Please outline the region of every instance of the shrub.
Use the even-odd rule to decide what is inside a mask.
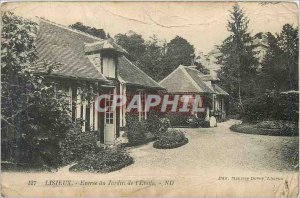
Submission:
[[[79,127],[80,126],[77,126],[68,131],[65,138],[64,139],[61,143],[61,148],[60,155],[62,159],[63,164],[66,164],[74,161],[78,161],[82,159],[83,157],[84,156],[88,154],[92,154],[96,152],[97,146],[96,140],[96,136],[94,132],[82,132]]]
[[[3,171],[20,172],[45,172],[43,171],[52,172],[57,172],[57,168],[50,167],[45,165],[40,165],[25,163],[16,163],[4,161],[5,162],[1,162],[1,170]]]
[[[34,137],[29,143],[26,138],[20,138],[15,144],[13,148],[12,147],[13,153],[13,159],[7,161],[18,166],[30,167],[34,168],[37,170],[43,169],[48,170],[58,167],[61,163],[61,159],[59,155],[56,154],[59,152],[59,145],[56,138],[38,138]],[[1,147],[2,150],[7,147]],[[10,144],[5,145],[10,147]]]
[[[123,149],[119,148],[109,148],[105,149],[102,149],[95,153],[91,153],[84,156],[82,160],[79,161],[79,163],[69,168],[70,171],[79,172],[84,171],[105,173],[115,171],[127,166],[133,163],[133,158],[126,152]]]
[[[285,124],[281,121],[264,121],[256,124],[250,123],[244,123],[231,126],[230,129],[235,132],[245,133],[250,134],[264,135],[277,136],[296,136],[299,134],[299,130],[298,126],[294,123],[285,123]]]
[[[201,126],[202,121],[203,120],[194,116],[193,116],[191,117],[187,120],[187,122],[189,127],[197,128]]]
[[[189,126],[188,119],[192,116],[185,114],[167,114],[167,117],[170,121],[170,126],[175,127],[187,127]]]
[[[200,119],[198,116],[198,118],[192,115],[188,114],[168,114],[167,117],[170,121],[170,126],[175,127],[189,127],[196,128],[200,127],[205,128],[209,128],[210,126],[210,125],[209,121],[205,121],[205,118],[201,117]]]
[[[296,129],[297,127],[296,123],[293,123],[285,121],[279,120],[275,120],[277,121],[263,121],[256,124],[256,127],[259,128],[275,129],[279,129],[286,128],[286,127]]]
[[[139,145],[140,145],[146,142],[146,138],[145,129],[144,123],[142,123],[138,120],[138,116],[131,115],[127,115],[129,116],[126,116],[126,129],[128,140],[128,145],[132,146]]]
[[[210,121],[208,121],[202,120],[200,124],[201,127],[204,128],[210,128]]]
[[[198,118],[194,116],[192,116],[187,120],[188,126],[189,127],[196,128],[200,127],[205,128],[209,128],[210,126],[210,121],[207,121],[203,118]]]
[[[149,132],[154,135],[155,138],[157,138],[160,134],[165,133],[170,126],[170,122],[168,118],[162,117],[163,116],[158,113],[159,112],[154,111],[150,112],[147,118],[144,122],[144,126],[146,131]]]
[[[241,116],[244,121],[259,121],[267,119],[272,120],[286,120],[294,122],[298,122],[299,112],[298,114],[299,106],[298,108],[299,100],[298,95],[290,95],[286,94],[270,93],[268,92],[261,95],[257,96],[253,98],[249,98],[244,101],[244,106],[245,110]]]
[[[153,143],[154,148],[163,149],[170,149],[179,147],[184,145],[188,143],[188,139],[185,137],[184,133],[178,130],[170,130],[160,136],[157,141]]]
[[[161,132],[159,133],[165,133],[171,125],[170,120],[167,118],[165,117],[160,119],[161,126],[159,131]]]

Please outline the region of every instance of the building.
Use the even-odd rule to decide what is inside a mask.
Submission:
[[[267,53],[268,47],[269,49],[268,39],[267,35],[261,32],[255,35],[253,41],[253,45],[255,46],[254,51],[255,52],[256,52],[255,56],[258,60],[259,63],[258,68],[258,69],[256,70],[261,71],[262,67],[262,63]]]
[[[171,94],[188,95],[193,95],[194,98],[196,95],[200,95],[201,99],[199,102],[198,106],[205,109],[204,113],[194,112],[193,114],[198,117],[202,117],[207,120],[209,120],[211,115],[214,115],[219,120],[226,117],[227,108],[226,103],[229,94],[220,87],[217,84],[218,79],[214,78],[210,75],[205,75],[196,69],[194,68],[197,66],[185,66],[181,65],[159,83],[159,84],[167,89],[167,92]]]
[[[141,99],[149,93],[156,93],[163,89],[159,84],[142,71],[125,57],[127,53],[124,49],[119,46],[111,39],[104,40],[76,30],[39,18],[39,27],[36,40],[37,54],[39,58],[34,68],[37,73],[43,74],[48,81],[55,82],[55,90],[64,92],[69,103],[72,114],[72,120],[83,120],[82,131],[95,131],[98,137],[98,142],[106,144],[115,144],[117,140],[122,134],[126,125],[126,107],[119,108],[113,111],[111,107],[113,98],[105,99],[104,105],[108,110],[104,113],[100,113],[95,110],[95,97],[102,94],[131,96],[138,93]],[[147,117],[147,112],[138,114],[141,121]]]

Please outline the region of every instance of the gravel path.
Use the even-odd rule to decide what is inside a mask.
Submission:
[[[179,148],[167,150],[155,149],[152,145],[153,143],[139,147],[130,149],[131,154],[135,160],[134,164],[124,169],[124,172],[134,170],[142,169],[147,172],[152,172],[159,169],[166,174],[180,174],[192,170],[196,172],[196,168],[201,172],[206,169],[224,170],[225,169],[238,169],[242,171],[290,171],[294,170],[295,159],[294,161],[291,156],[298,156],[299,149],[298,146],[298,137],[289,137],[267,136],[245,134],[233,132],[228,128],[238,121],[231,120],[223,123],[219,123],[217,128],[183,128],[179,130],[185,131],[190,143]]]
[[[298,137],[278,137],[251,135],[232,132],[228,128],[237,121],[232,120],[219,124],[217,128],[201,129],[181,129],[189,139],[189,143],[179,148],[167,150],[154,149],[151,143],[138,147],[128,149],[135,160],[134,164],[117,171],[105,174],[97,173],[77,173],[69,172],[67,166],[54,173],[44,172],[29,173],[7,172],[2,173],[2,185],[3,195],[11,195],[18,196],[22,195],[31,196],[38,195],[59,196],[66,195],[71,197],[78,196],[150,196],[154,197],[169,196],[191,196],[228,197],[232,196],[237,197],[245,196],[256,197],[260,196],[267,197],[296,197],[298,190],[298,173],[293,170],[291,156],[298,154]],[[50,180],[69,180],[73,182],[87,182],[104,181],[108,185],[102,186],[95,186],[79,185],[70,187],[62,186],[48,186],[44,183]],[[118,183],[119,180],[137,182],[141,180],[154,181],[156,185],[132,185],[109,186],[109,180]],[[37,180],[37,186],[27,186],[29,180]],[[175,185],[161,185],[166,181],[173,181]]]

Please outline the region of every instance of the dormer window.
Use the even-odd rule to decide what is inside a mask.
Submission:
[[[115,59],[113,55],[109,55],[105,54],[101,56],[101,70],[102,74],[106,77],[113,78],[117,77],[115,76],[116,72],[116,63]]]
[[[116,78],[116,71],[118,62],[118,58],[116,58],[124,53],[128,53],[125,50],[116,44],[114,42],[111,38],[107,40],[103,40],[91,43],[85,43],[85,53],[87,54],[89,58],[98,69],[98,71],[102,73],[105,77],[112,78]],[[93,59],[98,56],[98,60]]]

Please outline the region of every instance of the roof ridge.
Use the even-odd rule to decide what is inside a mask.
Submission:
[[[183,72],[188,78],[196,88],[200,93],[202,89],[197,83],[186,70],[186,68],[189,68],[182,65],[181,65],[177,68],[181,67],[180,68]]]
[[[203,73],[195,68],[189,67],[190,66],[185,66],[185,68],[195,71],[196,71],[201,74],[204,75]]]
[[[147,74],[142,70],[139,68],[128,59],[123,55],[122,57],[123,57],[132,65],[143,73],[147,76],[148,76],[148,78],[154,82],[156,84],[163,88],[162,86]]]
[[[187,69],[191,69],[187,67],[183,67],[182,69],[184,69],[184,73],[189,76],[190,80],[191,80],[195,83],[196,83],[197,86],[201,89],[202,89],[195,80],[186,70]],[[199,75],[199,74],[196,76],[200,78],[199,80],[204,83],[205,86],[209,89],[214,92],[214,90],[213,90],[208,86],[210,85],[207,85],[206,81],[202,80],[201,77]],[[202,74],[204,74],[198,70],[197,71]]]
[[[60,24],[57,23],[41,17],[37,16],[35,17],[39,19],[39,20],[43,20],[42,21],[50,24],[53,25],[60,27],[73,32],[86,36],[100,41],[104,41],[107,39],[102,39],[98,37],[94,36],[79,30],[70,28],[64,25]]]
[[[157,83],[160,84],[168,78],[174,73],[176,73],[174,72],[180,69],[180,67],[185,67],[182,65],[180,65],[168,75],[163,79],[159,82]]]

